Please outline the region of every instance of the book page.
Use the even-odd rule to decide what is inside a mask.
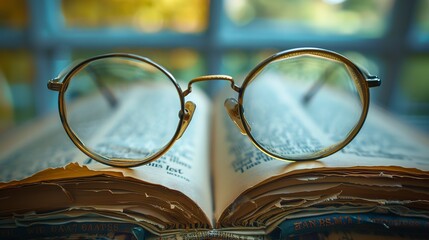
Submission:
[[[29,177],[34,174],[48,168],[55,168],[62,167],[70,163],[75,159],[80,159],[81,162],[88,158],[82,153],[78,149],[69,138],[62,127],[58,113],[54,113],[41,119],[37,119],[9,132],[1,137],[0,150],[0,182],[6,183],[15,180],[20,180]]]
[[[360,166],[401,166],[409,168],[414,168],[427,171],[429,168],[429,139],[427,135],[401,122],[391,115],[375,105],[370,107],[366,121],[361,130],[352,142],[339,152],[322,160],[326,166],[335,167]]]
[[[215,202],[215,216],[218,220],[226,209],[230,205],[245,191],[270,180],[297,170],[322,168],[345,167],[352,169],[359,166],[364,166],[385,169],[390,166],[396,166],[429,170],[429,145],[426,137],[419,135],[398,123],[373,106],[370,111],[364,126],[356,138],[350,144],[340,151],[328,157],[315,161],[294,162],[290,161],[280,161],[272,158],[259,151],[246,136],[241,135],[238,129],[231,121],[223,108],[222,101],[229,96],[220,96],[214,107],[215,111],[215,134],[214,143],[215,147],[213,163]],[[282,125],[287,126],[292,136],[324,140],[332,136],[325,135],[323,129],[336,128],[341,120],[342,114],[350,114],[347,107],[341,106],[345,102],[334,102],[327,96],[322,98],[326,101],[319,101],[320,105],[329,104],[338,104],[337,108],[343,110],[336,116],[326,116],[326,119],[313,119],[305,112],[294,104],[289,98],[286,90],[274,85],[273,92],[278,94],[278,99],[284,102],[284,111],[292,112],[295,118],[286,118]],[[269,114],[262,115],[269,121]],[[315,111],[324,109],[315,107]],[[294,134],[299,130],[302,134]],[[268,137],[273,133],[267,132]]]
[[[273,159],[257,149],[246,136],[241,134],[239,130],[230,119],[225,110],[222,103],[229,95],[225,94],[219,96],[214,103],[214,128],[213,135],[214,143],[213,159],[212,163],[214,184],[215,208],[215,219],[219,218],[228,205],[229,206],[240,193],[266,179],[272,176],[283,173],[288,166],[288,162],[280,161]],[[295,121],[291,118],[291,122]]]
[[[70,163],[75,162],[86,166],[90,169],[100,171],[117,171],[125,176],[129,176],[150,183],[163,186],[170,189],[178,190],[194,201],[205,213],[209,222],[212,218],[212,204],[208,155],[208,142],[207,142],[210,106],[209,101],[203,93],[195,89],[186,100],[192,100],[198,105],[188,129],[166,154],[156,161],[136,168],[113,168],[96,162],[80,152],[68,137],[63,128],[57,113],[3,137],[0,154],[0,182],[6,183],[15,180],[21,180],[45,169],[63,167]],[[156,99],[156,92],[153,88],[145,92],[137,88],[133,93],[128,93],[128,102],[117,111],[117,116],[109,117],[107,122],[98,121],[105,117],[103,112],[96,116],[101,119],[84,119],[85,115],[81,113],[82,121],[88,120],[87,128],[93,123],[98,124],[100,130],[92,136],[93,143],[104,143],[105,136],[113,136],[122,143],[137,147],[142,141],[140,134],[130,134],[129,126],[132,126],[131,133],[139,133],[139,127],[148,125],[142,122],[129,122],[130,115],[137,113],[133,109],[144,108],[143,103],[149,99]],[[82,109],[83,113],[87,111],[101,111],[101,109]],[[172,113],[177,120],[179,108]],[[88,104],[80,103],[79,107],[85,108]],[[165,109],[160,110],[160,114],[164,114]],[[153,116],[155,121],[159,116]]]
[[[212,219],[212,201],[210,183],[210,168],[208,144],[207,138],[210,124],[209,115],[211,106],[208,98],[201,91],[195,90],[187,97],[186,101],[193,101],[197,106],[191,122],[182,137],[175,142],[172,148],[167,151],[160,159],[142,166],[131,168],[114,168],[108,167],[93,160],[85,163],[90,169],[99,170],[103,170],[118,171],[127,176],[143,180],[147,182],[161,185],[182,192],[198,204],[210,220]],[[142,103],[151,103],[145,98],[154,99],[155,97],[150,94],[155,92],[152,90],[147,94],[142,94],[139,90],[136,95],[132,97],[132,102],[127,103],[123,113],[118,114],[117,118],[108,123],[101,133],[97,134],[93,139],[97,144],[102,145],[105,151],[111,151],[110,145],[114,145],[118,143],[128,146],[139,147],[138,143],[146,144],[149,142],[141,138],[141,132],[149,125],[162,128],[163,126],[157,125],[158,119],[162,116],[153,116],[153,120],[155,124],[144,122],[143,117],[130,117],[130,114],[140,114],[133,111],[133,108],[143,107]],[[114,134],[121,136],[115,139],[109,138],[107,141],[105,136],[110,136]],[[133,157],[126,154],[133,154],[133,150],[129,150],[121,157]],[[178,111],[176,110],[172,113],[177,117]],[[130,119],[138,120],[140,122],[130,122]],[[164,115],[166,110],[158,112]],[[127,125],[122,124],[127,121]]]

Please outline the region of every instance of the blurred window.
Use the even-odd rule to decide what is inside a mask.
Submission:
[[[225,11],[228,17],[235,27],[244,29],[248,28],[261,30],[265,32],[270,31],[277,34],[298,34],[321,35],[354,35],[357,37],[378,37],[385,34],[393,4],[391,0],[376,1],[372,0],[349,1],[343,0],[296,0],[292,1],[274,0],[269,1],[261,0],[238,0],[234,1],[225,1]]]
[[[176,80],[183,83],[187,83],[188,81],[196,76],[205,75],[205,65],[204,60],[199,52],[191,49],[182,48],[178,48],[170,50],[149,48],[151,49],[131,48],[133,49],[125,48],[116,48],[110,50],[96,51],[80,50],[73,52],[72,57],[73,60],[81,60],[108,52],[117,52],[134,54],[146,57],[159,64],[172,74]]]
[[[19,49],[20,50],[10,50],[0,49],[0,78],[7,83],[8,88],[7,93],[11,95],[8,98],[9,103],[12,103],[14,107],[14,122],[19,123],[34,117],[35,113],[34,98],[35,97],[33,89],[34,71],[32,55],[27,51]]]
[[[21,29],[26,27],[27,25],[28,19],[28,15],[26,1],[24,0],[15,0],[13,1],[0,1],[0,27],[3,28]]]
[[[168,30],[183,33],[196,33],[205,31],[207,27],[208,6],[208,0],[108,0],[62,0],[62,10],[66,28],[81,28],[90,30],[100,28],[125,29],[132,29],[138,31],[151,33]]]
[[[417,36],[420,41],[428,43],[429,41],[429,0],[421,0],[420,3],[416,16],[416,30]]]
[[[429,115],[429,109],[428,111],[429,101],[429,56],[427,55],[425,56],[412,56],[406,59],[401,72],[400,83],[400,99],[404,100],[406,101],[397,101],[400,109],[404,114],[409,115]]]
[[[429,67],[429,0],[402,1],[398,0],[272,0],[151,0],[15,0],[0,2],[0,70],[10,89],[16,120],[20,122],[56,109],[57,94],[46,90],[46,82],[73,60],[110,52],[126,52],[145,56],[162,65],[184,84],[194,77],[205,74],[230,74],[240,82],[249,71],[265,58],[276,52],[297,47],[321,47],[342,53],[375,74],[379,74],[383,82],[381,87],[370,91],[372,101],[413,123],[429,131]],[[211,95],[215,93],[220,85],[202,84]]]

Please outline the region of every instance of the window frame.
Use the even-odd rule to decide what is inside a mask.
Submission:
[[[169,32],[151,33],[144,33],[129,31],[125,31],[117,33],[108,33],[102,30],[97,30],[90,32],[77,29],[64,30],[61,12],[61,1],[41,0],[27,0],[28,11],[29,15],[27,28],[23,30],[0,29],[0,49],[24,49],[29,51],[33,57],[36,71],[32,87],[35,95],[35,108],[38,115],[44,114],[56,108],[56,100],[57,96],[46,89],[46,82],[52,78],[63,68],[65,63],[56,59],[70,59],[72,49],[108,49],[114,47],[167,49],[172,48],[187,48],[194,49],[201,53],[206,63],[206,74],[220,74],[223,56],[229,52],[237,50],[247,52],[262,50],[269,48],[284,49],[307,46],[325,48],[336,51],[356,51],[366,54],[372,55],[381,60],[381,70],[380,77],[383,81],[382,86],[372,97],[375,102],[390,111],[400,115],[404,105],[429,111],[429,104],[419,104],[411,102],[404,103],[403,99],[397,98],[400,94],[399,83],[403,64],[406,59],[414,55],[423,54],[429,57],[429,42],[420,40],[415,37],[414,27],[419,4],[418,0],[403,1],[395,0],[386,33],[382,37],[369,39],[329,38],[298,38],[288,39],[279,37],[263,38],[225,34],[228,22],[227,17],[223,9],[224,1],[210,0],[207,30],[199,34],[189,34]],[[414,124],[429,131],[429,115],[419,117],[403,116]],[[215,94],[213,89],[210,93]]]

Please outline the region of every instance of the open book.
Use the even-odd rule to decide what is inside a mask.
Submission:
[[[61,229],[70,233],[90,231],[82,222],[110,223],[128,223],[143,227],[147,231],[156,236],[214,237],[259,236],[270,234],[282,223],[292,223],[292,232],[311,228],[312,222],[305,223],[299,219],[336,214],[353,214],[388,213],[403,217],[429,218],[429,157],[428,140],[397,122],[375,107],[371,107],[364,127],[355,139],[341,151],[329,157],[316,161],[292,162],[275,160],[260,152],[236,127],[226,113],[222,104],[229,92],[222,93],[213,103],[201,92],[195,90],[189,97],[198,105],[194,117],[186,132],[165,155],[156,161],[136,168],[113,168],[97,163],[79,152],[67,137],[56,115],[39,121],[3,137],[0,152],[0,229],[8,229],[2,233],[14,235],[13,228],[35,226],[46,223],[55,226],[76,222],[82,224]],[[122,123],[141,103],[139,97],[145,97],[157,91],[150,91],[146,94],[129,95],[130,101],[123,105],[111,122],[103,124],[100,133],[94,135],[94,141],[103,141],[104,137],[114,132],[125,143],[138,142],[138,128],[131,131]],[[311,124],[303,112],[297,113],[298,121],[306,124],[308,134],[320,132],[316,127],[332,127],[332,119]],[[118,230],[117,225],[97,225],[99,230]],[[324,221],[325,225],[342,224],[332,221]],[[291,126],[292,122],[285,122],[285,126]],[[51,227],[50,232],[60,231]]]

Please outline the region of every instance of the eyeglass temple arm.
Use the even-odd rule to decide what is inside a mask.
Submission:
[[[116,107],[118,103],[118,101],[117,99],[112,92],[100,79],[102,79],[102,77],[100,75],[99,71],[91,66],[88,66],[88,67],[90,74],[94,76],[94,78],[96,85],[100,90],[102,94],[107,100],[109,103],[111,107]]]
[[[118,103],[117,99],[107,86],[100,80],[101,78],[99,73],[97,70],[90,66],[86,68],[89,69],[89,73],[92,75],[98,89],[100,89],[100,90],[102,94],[106,99],[111,107],[115,107]],[[63,84],[63,83],[59,81],[64,78],[67,73],[75,66],[75,64],[71,64],[71,65],[63,70],[56,78],[49,80],[47,85],[48,89],[49,89],[53,91],[61,91],[61,88]]]
[[[366,81],[368,85],[368,87],[377,87],[381,85],[381,80],[378,76],[372,75],[364,68],[358,67],[358,68],[362,73],[366,79]]]
[[[334,66],[332,66],[326,70],[322,75],[309,89],[304,95],[302,99],[302,103],[306,104],[313,98],[320,89],[328,80],[330,75],[330,74],[335,71],[333,70]],[[366,69],[358,67],[359,71],[363,74],[369,87],[377,87],[381,85],[381,80],[377,76],[373,75],[370,74]]]

